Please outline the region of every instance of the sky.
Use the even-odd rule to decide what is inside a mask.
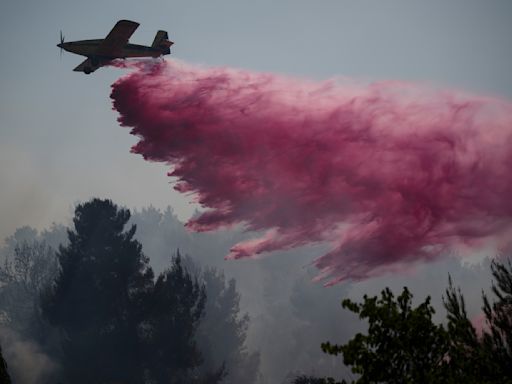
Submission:
[[[9,235],[19,226],[28,225],[41,228],[70,218],[75,203],[94,197],[111,198],[117,203],[132,208],[152,205],[162,208],[170,204],[181,219],[187,219],[196,208],[189,197],[178,195],[169,183],[166,165],[148,162],[128,150],[137,140],[124,128],[120,127],[109,97],[111,84],[125,73],[123,69],[103,68],[88,76],[71,70],[83,60],[79,56],[64,52],[61,58],[58,47],[59,30],[63,31],[67,41],[104,37],[119,19],[138,21],[141,25],[129,41],[149,45],[158,29],[167,30],[175,43],[170,57],[207,66],[224,66],[269,72],[316,80],[345,77],[367,81],[400,80],[431,84],[437,87],[461,90],[480,95],[491,95],[512,99],[512,78],[510,71],[512,60],[512,3],[508,1],[439,0],[429,1],[404,0],[346,1],[261,0],[175,1],[18,1],[6,0],[0,4],[0,43],[2,47],[0,65],[0,240]]]

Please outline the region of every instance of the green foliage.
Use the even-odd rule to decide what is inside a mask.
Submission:
[[[495,282],[492,289],[497,300],[493,303],[483,294],[485,323],[479,334],[468,317],[463,296],[459,289],[454,288],[451,277],[444,302],[447,313],[447,328],[432,322],[434,311],[429,298],[416,307],[412,307],[412,295],[406,287],[396,299],[388,288],[382,291],[380,297],[369,297],[365,295],[361,304],[345,299],[341,305],[368,322],[368,334],[359,333],[345,345],[322,344],[323,351],[333,355],[342,354],[345,365],[352,366],[352,371],[360,376],[353,382],[359,384],[378,383],[512,383],[512,265],[493,262],[491,267]]]
[[[364,301],[361,305],[345,298],[342,306],[359,315],[360,319],[367,319],[369,326],[367,335],[359,333],[345,345],[332,345],[328,343],[321,344],[324,352],[335,355],[342,353],[345,364],[352,366],[352,371],[361,377],[355,382],[360,383],[384,382],[389,383],[431,383],[442,382],[445,371],[444,367],[449,345],[446,331],[442,326],[433,324],[432,317],[434,310],[430,303],[430,296],[417,307],[412,308],[412,295],[407,288],[395,299],[392,292],[387,288],[381,292],[380,298],[364,296]]]

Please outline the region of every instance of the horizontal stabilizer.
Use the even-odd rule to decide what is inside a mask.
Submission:
[[[161,30],[157,32],[157,33],[152,44],[152,48],[155,48],[161,50],[162,54],[170,54],[170,46],[173,45],[173,41],[169,41],[168,34],[166,31]]]

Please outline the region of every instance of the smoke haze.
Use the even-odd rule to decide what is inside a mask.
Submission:
[[[201,68],[178,62],[142,63],[135,64],[136,70],[114,83],[111,95],[114,107],[120,114],[119,121],[141,140],[131,149],[148,160],[168,163],[174,169],[168,174],[178,179],[175,190],[195,196],[198,202],[209,210],[188,222],[189,228],[202,232],[243,222],[249,230],[266,231],[259,238],[243,241],[233,246],[227,258],[238,259],[313,243],[328,242],[332,248],[313,262],[321,271],[319,278],[329,277],[331,283],[349,279],[361,279],[404,267],[420,260],[432,260],[454,248],[499,246],[511,229],[512,204],[509,198],[512,192],[509,168],[512,163],[512,109],[509,103],[495,99],[466,96],[420,88],[410,84],[387,82],[364,85],[335,81],[316,83],[228,68]]]
[[[0,341],[4,350],[5,358],[8,362],[9,367],[9,371],[12,376],[13,381],[18,384],[35,384],[45,382],[59,369],[58,364],[54,361],[42,350],[38,344],[30,340],[24,340],[14,331],[0,324]]]
[[[183,254],[190,255],[199,267],[205,269],[213,267],[225,274],[227,279],[236,279],[236,286],[240,293],[240,311],[250,315],[247,344],[249,354],[260,352],[261,361],[259,367],[263,380],[257,383],[290,383],[285,378],[300,373],[331,376],[340,378],[350,378],[350,370],[343,365],[339,357],[324,354],[320,348],[320,343],[326,341],[345,343],[356,333],[365,331],[365,324],[357,320],[357,316],[342,308],[340,303],[343,298],[349,297],[359,301],[364,294],[377,295],[385,287],[389,287],[397,294],[405,285],[414,293],[415,301],[419,302],[429,294],[436,309],[436,321],[444,322],[446,313],[441,300],[448,283],[448,275],[452,276],[454,284],[462,288],[470,318],[477,318],[481,311],[481,298],[482,288],[488,292],[491,282],[489,259],[473,265],[462,265],[458,259],[453,257],[442,258],[432,263],[423,264],[410,273],[390,274],[354,283],[345,283],[326,288],[311,282],[315,272],[314,268],[305,268],[313,255],[325,251],[320,247],[305,247],[282,252],[275,252],[272,257],[257,260],[247,259],[232,263],[224,262],[223,257],[229,250],[231,244],[245,240],[249,234],[238,231],[192,232],[186,230],[171,208],[161,211],[152,206],[134,211],[130,222],[138,227],[135,236],[142,243],[144,252],[150,259],[153,268],[158,273],[168,268],[171,257],[179,249]],[[12,351],[6,357],[10,372],[16,379],[31,373],[27,380],[41,381],[41,377],[55,372],[55,362],[44,358],[44,351],[29,337],[22,337],[13,329],[25,325],[18,322],[3,323],[4,330],[11,333],[0,332],[0,341],[5,352]],[[14,247],[26,241],[43,241],[56,249],[60,244],[67,245],[66,227],[54,224],[40,233],[29,227],[20,228],[6,240],[6,246],[0,249],[0,259],[13,253]],[[224,347],[230,335],[223,332],[215,332]],[[247,370],[247,366],[238,364],[236,366]],[[223,297],[214,292],[212,298]],[[35,354],[27,354],[22,346]],[[34,355],[34,360],[25,358]],[[37,372],[31,367],[39,367]]]

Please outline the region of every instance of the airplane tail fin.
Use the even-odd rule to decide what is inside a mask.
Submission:
[[[157,33],[152,44],[152,48],[154,48],[159,49],[162,53],[162,55],[170,54],[170,48],[174,43],[168,39],[168,33],[165,31],[160,30]]]

